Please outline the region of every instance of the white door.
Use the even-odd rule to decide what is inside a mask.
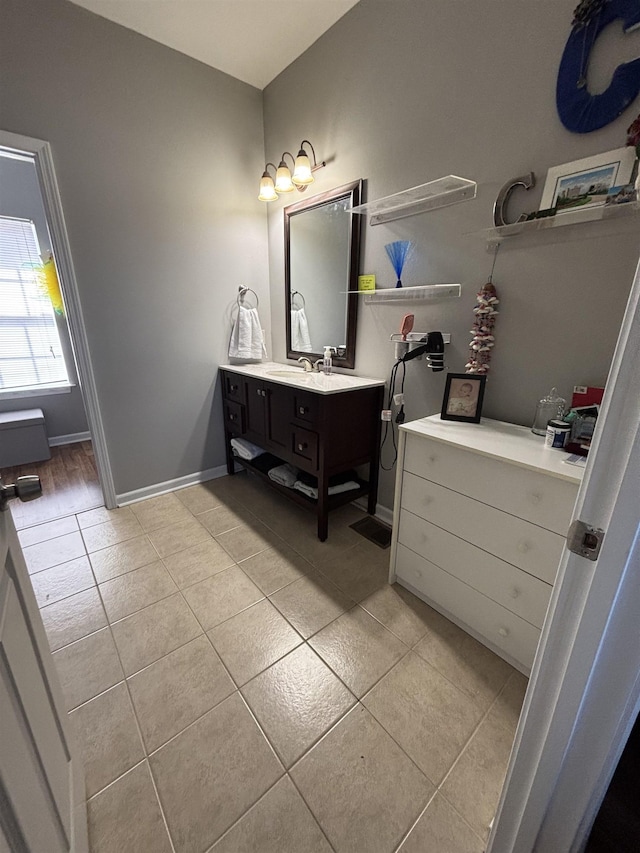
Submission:
[[[0,850],[24,853],[84,853],[88,850],[83,770],[77,751],[69,736],[69,725],[60,685],[11,515],[6,506],[0,513]],[[0,498],[7,485],[0,480]]]
[[[640,608],[640,269],[639,265],[624,318],[591,451],[573,517],[605,532],[600,553],[594,561],[565,549],[526,696],[507,777],[487,853],[573,853],[582,850],[604,793],[640,708],[640,630],[637,625]]]

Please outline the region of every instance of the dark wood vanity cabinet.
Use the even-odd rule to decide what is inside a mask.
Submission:
[[[317,512],[318,536],[323,542],[328,536],[328,511],[364,495],[368,495],[368,512],[376,512],[380,433],[380,412],[382,405],[383,385],[345,390],[327,394],[237,373],[227,369],[221,369],[227,467],[229,474],[233,474],[236,462],[264,477],[271,486],[296,502]],[[318,478],[318,501],[313,500],[295,490],[280,486],[271,480],[251,462],[233,455],[230,443],[232,437],[243,437],[286,462]],[[329,477],[363,465],[368,465],[368,481],[359,479],[360,489],[332,495],[328,495]]]

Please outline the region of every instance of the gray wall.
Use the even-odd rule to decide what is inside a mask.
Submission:
[[[417,245],[403,275],[404,285],[445,282],[462,283],[462,299],[443,302],[360,306],[356,372],[386,379],[393,361],[393,346],[387,342],[407,310],[415,314],[415,330],[439,329],[453,334],[446,356],[449,370],[464,371],[476,291],[487,280],[492,260],[480,231],[492,223],[492,206],[498,190],[507,179],[534,170],[539,186],[514,202],[514,212],[537,209],[548,167],[625,145],[625,129],[640,109],[638,102],[604,130],[574,136],[563,128],[554,109],[557,66],[570,28],[574,0],[541,0],[527,4],[501,0],[429,0],[363,0],[265,89],[265,151],[267,160],[305,138],[312,140],[319,158],[331,161],[310,191],[323,191],[361,177],[367,179],[366,199],[372,200],[453,172],[478,181],[478,198],[472,202],[374,227],[363,222],[364,254],[361,273],[376,273],[378,286],[394,286],[394,276],[383,245],[397,239],[410,239]],[[554,385],[569,399],[574,384],[604,384],[638,257],[637,219],[626,222],[564,230],[550,238],[518,239],[502,246],[494,276],[502,301],[496,327],[497,340],[485,400],[485,416],[530,425],[537,400]],[[282,201],[269,205],[270,268],[274,356],[285,360],[282,264]],[[428,373],[422,362],[407,365],[407,418],[412,419],[440,411],[445,375]],[[640,36],[608,33],[590,68],[600,89],[622,59],[640,54]],[[381,483],[381,504],[392,506],[394,474],[385,474]]]
[[[0,128],[51,142],[62,199],[116,487],[118,494],[224,464],[220,402],[215,397],[217,365],[226,360],[230,312],[240,283],[247,283],[259,294],[263,326],[270,335],[265,210],[257,198],[257,182],[264,167],[261,93],[256,89],[62,0],[0,0]]]
[[[0,157],[0,215],[33,220],[36,230],[41,252],[51,251],[45,213],[39,188],[35,166],[31,163]],[[53,437],[86,432],[88,428],[81,390],[76,384],[68,393],[12,399],[0,399],[0,413],[11,412],[29,408],[41,408],[44,414],[48,437]],[[69,350],[64,350],[70,355]]]

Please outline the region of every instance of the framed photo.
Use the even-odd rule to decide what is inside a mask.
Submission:
[[[637,201],[637,191],[634,184],[629,184],[622,186],[617,186],[611,187],[608,193],[605,204],[608,206],[623,204]]]
[[[550,168],[548,171],[539,210],[556,208],[557,214],[581,208],[595,207],[605,204],[611,187],[619,187],[629,184],[636,158],[635,148],[631,145],[619,149]]]
[[[462,373],[448,373],[441,412],[441,419],[461,422],[474,423],[480,423],[483,398],[486,380],[486,376],[482,375]]]

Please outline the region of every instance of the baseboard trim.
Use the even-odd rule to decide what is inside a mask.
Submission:
[[[168,493],[178,489],[186,487],[227,475],[227,469],[226,464],[171,480],[149,486],[136,490],[116,495],[117,506],[123,506]]]
[[[91,435],[89,431],[84,432],[48,437],[48,443],[50,447],[66,445],[91,440]]]
[[[393,511],[386,507],[379,504],[376,509],[375,517],[383,523],[392,528],[393,520]],[[367,509],[367,498],[365,497],[353,501],[353,504],[364,510],[366,513]]]

